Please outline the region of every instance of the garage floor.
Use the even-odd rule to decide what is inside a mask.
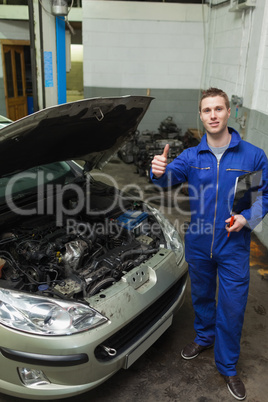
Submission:
[[[228,391],[223,378],[217,371],[215,367],[213,349],[209,349],[193,360],[186,361],[181,358],[180,352],[184,345],[193,340],[195,336],[193,328],[194,315],[190,295],[190,283],[188,283],[185,303],[174,319],[173,324],[157,342],[137,361],[127,370],[122,370],[115,375],[105,383],[92,391],[76,397],[61,399],[60,401],[82,402],[86,401],[99,402],[189,402],[222,402],[235,401]],[[248,396],[246,400],[250,402],[263,402],[268,400],[268,383],[267,379],[268,367],[268,279],[263,279],[258,270],[262,268],[268,269],[268,250],[262,246],[255,235],[252,235],[251,270],[251,282],[241,342],[241,353],[238,365],[238,371],[244,381]],[[148,200],[157,194],[145,177],[141,177],[136,173],[134,164],[127,165],[115,158],[102,170],[113,176],[121,188],[130,183],[136,184],[142,189],[144,198]],[[180,216],[172,205],[173,191],[165,193],[165,216],[179,228],[177,218],[182,223],[190,217]],[[18,402],[20,399],[0,394],[0,402]],[[180,207],[187,210],[188,206],[187,197],[180,194]],[[152,204],[157,207],[155,200]]]

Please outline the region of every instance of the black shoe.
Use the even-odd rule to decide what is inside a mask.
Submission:
[[[246,392],[245,387],[241,379],[236,375],[234,376],[224,376],[229,391],[232,395],[232,396],[238,400],[244,400],[246,397]]]
[[[194,342],[192,342],[184,347],[184,348],[181,352],[181,356],[186,360],[195,358],[196,357],[204,350],[209,348],[213,346],[214,345],[206,346],[201,346]]]

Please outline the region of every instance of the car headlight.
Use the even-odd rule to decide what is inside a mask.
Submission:
[[[147,206],[150,212],[151,212],[158,222],[163,232],[164,237],[166,242],[166,247],[171,250],[175,252],[176,260],[177,264],[179,264],[182,259],[184,255],[184,250],[183,243],[181,239],[179,234],[173,225],[156,209],[148,205]]]
[[[92,329],[108,321],[108,319],[92,308],[88,306],[79,303],[63,301],[57,299],[56,301],[46,298],[30,295],[15,291],[6,289],[0,289],[0,323],[13,329],[39,335],[69,335]]]

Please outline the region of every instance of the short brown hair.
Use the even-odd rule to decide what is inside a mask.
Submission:
[[[208,97],[212,97],[219,96],[223,97],[225,101],[225,103],[227,110],[230,108],[230,102],[228,97],[226,93],[220,89],[211,87],[209,89],[202,91],[202,95],[199,102],[199,112],[201,112],[201,106],[202,100]]]

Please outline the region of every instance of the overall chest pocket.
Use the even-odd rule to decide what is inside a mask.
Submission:
[[[220,176],[220,177],[222,181],[227,181],[231,188],[231,184],[234,190],[236,183],[237,179],[241,176],[247,175],[250,173],[252,173],[252,171],[244,169],[238,168],[226,168],[222,173]]]
[[[213,176],[213,172],[212,167],[207,165],[201,166],[190,165],[189,184],[194,186],[196,187],[200,187],[201,185],[204,187],[208,185],[211,185]]]
[[[229,183],[229,186],[231,193],[234,193],[237,187],[239,181],[238,180],[239,177],[247,177],[253,171],[239,168],[226,168],[222,177],[221,175],[221,180],[223,180],[225,182]],[[246,190],[245,182],[244,185],[242,180],[242,185],[239,185],[239,187],[244,188],[244,186]]]
[[[252,170],[248,170],[239,168],[226,168],[226,172],[231,173],[232,173],[237,176],[244,175],[242,174],[252,173]]]

